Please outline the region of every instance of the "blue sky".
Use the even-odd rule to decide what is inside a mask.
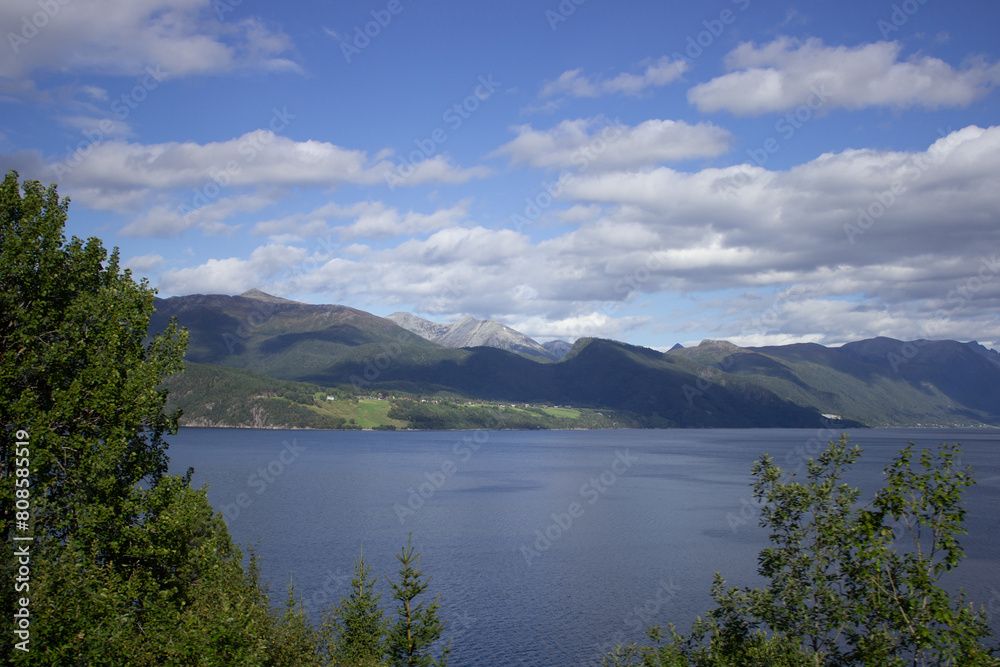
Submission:
[[[406,0],[325,3],[218,0],[8,0],[0,8],[0,168],[51,183],[71,199],[69,234],[100,237],[164,296],[204,293],[237,294],[252,288],[307,302],[344,304],[382,315],[405,310],[442,323],[468,315],[495,318],[542,341],[598,335],[663,349],[715,337],[746,345],[816,342],[829,345],[880,335],[903,339],[948,338],[998,345],[1000,290],[1000,95],[1000,7],[994,2],[773,2],[733,0],[699,3],[581,0],[488,3]]]

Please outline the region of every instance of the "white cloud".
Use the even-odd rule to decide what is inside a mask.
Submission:
[[[158,254],[145,254],[147,255],[135,256],[130,258],[122,262],[122,266],[130,269],[136,274],[144,275],[157,270],[163,266],[164,258]]]
[[[403,232],[397,240],[312,254],[313,269],[282,273],[259,258],[218,260],[161,279],[161,288],[206,290],[205,284],[222,285],[232,292],[255,286],[316,301],[385,309],[405,304],[442,322],[467,314],[498,319],[530,334],[545,338],[597,335],[624,338],[636,327],[651,326],[643,301],[680,293],[693,297],[696,312],[658,319],[673,331],[714,331],[748,345],[808,341],[832,344],[878,335],[912,338],[915,328],[929,336],[996,341],[995,313],[1000,311],[1000,264],[992,248],[1000,248],[1000,228],[995,224],[1000,197],[993,175],[1000,172],[1000,128],[969,127],[937,140],[925,151],[853,150],[824,155],[781,173],[744,165],[685,173],[662,167],[641,172],[586,173],[568,183],[564,197],[574,205],[580,223],[571,231],[539,242],[512,230],[465,226],[461,206],[412,217],[375,202],[325,206],[257,233],[294,233],[317,221],[330,230],[329,218],[352,220],[346,229],[373,235]],[[859,234],[849,235],[862,212],[877,211],[884,208]],[[406,235],[429,232],[424,239]]]
[[[650,324],[654,318],[631,316],[615,318],[603,312],[590,312],[554,320],[542,317],[519,318],[513,315],[506,319],[505,323],[537,340],[554,340],[559,339],[572,342],[582,337],[596,337],[614,339],[622,339],[628,331],[634,330]]]
[[[448,209],[440,209],[430,214],[424,214],[411,211],[401,215],[396,209],[386,207],[380,202],[361,215],[350,225],[339,230],[340,237],[346,240],[362,238],[382,238],[422,234],[459,225],[468,213],[468,206],[470,202],[466,201],[458,206]]]
[[[257,223],[252,230],[254,235],[266,235],[272,240],[300,241],[336,233],[341,240],[389,238],[398,236],[428,234],[445,228],[459,226],[467,216],[471,200],[464,200],[454,207],[439,209],[429,214],[410,211],[404,213],[379,201],[365,201],[346,206],[330,203],[309,212]],[[330,225],[330,219],[353,219],[349,225]]]
[[[742,43],[726,56],[726,67],[734,71],[693,87],[687,98],[703,112],[726,110],[738,115],[754,115],[791,109],[808,102],[828,108],[858,109],[875,106],[902,108],[917,106],[928,108],[964,107],[988,93],[1000,82],[1000,65],[972,59],[957,70],[938,58],[915,55],[906,60],[900,60],[901,44],[897,42],[879,42],[850,47],[827,47],[817,37],[801,42],[785,36],[766,44]]]
[[[844,341],[874,335],[911,335],[916,322],[930,318],[953,338],[995,340],[995,313],[1000,307],[1000,268],[990,273],[996,258],[986,249],[1000,247],[1000,230],[994,222],[1000,199],[991,175],[1000,170],[1000,128],[969,127],[940,139],[923,152],[856,151],[828,154],[782,173],[744,166],[684,173],[662,168],[644,173],[596,174],[575,179],[566,187],[566,198],[612,205],[603,223],[615,230],[635,229],[633,241],[626,234],[600,233],[600,225],[586,227],[559,240],[580,259],[605,247],[607,259],[643,245],[642,229],[656,237],[645,242],[648,274],[639,289],[649,294],[668,289],[696,293],[745,286],[758,291],[792,285],[804,290],[815,307],[790,316],[786,311],[760,336],[781,333],[803,340]],[[755,310],[748,307],[728,321],[709,316],[700,325],[733,333],[745,329]],[[964,299],[960,288],[969,282],[983,287]],[[830,307],[831,299],[854,305]],[[838,321],[838,308],[848,308]]]
[[[192,142],[173,142],[146,144],[107,141],[89,146],[79,165],[56,163],[52,165],[53,173],[69,186],[120,189],[148,189],[165,190],[192,188],[212,192],[222,187],[263,184],[334,187],[346,183],[378,183],[389,164],[372,163],[365,153],[314,140],[296,141],[267,130],[257,130],[227,141],[200,144]]]
[[[207,235],[231,234],[239,227],[225,223],[227,219],[240,213],[257,211],[275,202],[274,194],[255,193],[222,198],[188,212],[175,203],[170,204],[158,203],[144,209],[143,213],[134,219],[119,231],[119,236],[132,237],[146,237],[163,238],[178,235],[191,228],[199,228]]]
[[[42,70],[71,73],[90,72],[120,75],[141,75],[147,66],[159,66],[171,77],[222,73],[242,69],[261,69],[269,71],[298,71],[300,67],[284,55],[292,49],[292,43],[284,33],[271,29],[255,18],[219,20],[213,0],[150,0],[142,3],[129,0],[76,0],[52,3],[53,11],[44,12],[37,0],[7,0],[0,4],[0,21],[8,48],[15,49],[15,56],[0,59],[0,78],[18,79]],[[40,13],[45,19],[33,20]]]
[[[716,156],[728,150],[732,137],[728,131],[710,123],[687,124],[683,121],[663,120],[650,120],[633,127],[604,122],[600,118],[565,120],[549,131],[534,130],[529,124],[515,127],[517,137],[493,152],[490,156],[507,155],[513,164],[527,164],[533,167],[553,169],[575,168],[580,171],[588,169],[624,169],[637,168],[694,158]]]
[[[641,74],[621,73],[611,78],[593,80],[581,74],[581,69],[570,70],[563,73],[555,80],[545,84],[539,94],[542,99],[556,96],[585,97],[595,98],[604,95],[618,93],[634,97],[650,87],[663,87],[681,76],[688,66],[684,60],[672,61],[668,55],[657,60],[644,62],[645,68]]]
[[[306,258],[307,254],[304,249],[288,246],[272,244],[256,248],[246,261],[238,258],[212,259],[194,268],[173,269],[165,272],[160,276],[158,286],[161,292],[172,294],[214,293],[237,294],[262,285],[266,285],[284,273],[291,271]]]
[[[123,138],[135,135],[127,122],[113,118],[103,118],[78,115],[76,116],[66,116],[56,119],[63,124],[84,133],[88,133],[92,136],[99,136],[103,138]]]
[[[27,174],[59,183],[62,191],[87,208],[130,214],[146,206],[150,210],[124,230],[124,234],[142,236],[176,233],[216,215],[234,201],[240,201],[239,210],[256,210],[236,198],[241,187],[273,191],[269,196],[256,199],[278,199],[277,190],[295,187],[332,189],[346,184],[386,185],[386,176],[396,168],[388,158],[392,151],[380,151],[371,157],[365,152],[315,140],[297,141],[268,130],[257,130],[231,140],[211,143],[177,142],[145,144],[122,141],[82,142],[76,153],[41,166],[42,157],[31,151],[11,156],[0,155],[0,164],[9,164],[11,168],[28,168]],[[459,183],[491,172],[482,166],[463,169],[440,157],[423,162],[405,182],[407,186],[431,183]],[[275,114],[291,124],[295,118],[282,109]]]
[[[491,175],[494,170],[483,166],[477,166],[463,169],[454,165],[450,158],[441,154],[410,165],[408,169],[397,166],[395,171],[388,177],[383,180],[394,189],[402,185],[413,186],[429,183],[439,183],[456,184]]]
[[[597,219],[601,215],[602,207],[596,204],[586,205],[578,205],[572,206],[568,209],[557,212],[556,217],[561,222],[569,224],[576,224],[584,222],[591,222]]]

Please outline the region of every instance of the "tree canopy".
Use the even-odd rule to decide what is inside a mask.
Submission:
[[[204,491],[191,488],[189,476],[167,475],[166,434],[176,433],[178,414],[164,414],[163,378],[181,371],[187,335],[171,322],[163,333],[148,335],[155,291],[120,268],[117,248],[108,254],[99,239],[65,238],[68,200],[60,200],[55,185],[45,188],[37,181],[20,182],[13,171],[0,184],[0,514],[4,541],[17,549],[4,549],[2,616],[20,623],[22,643],[3,642],[0,658],[30,664],[92,665],[301,664],[300,656],[289,649],[287,624],[272,614],[253,568],[246,570],[222,520],[209,505]],[[18,572],[22,578],[14,595],[7,593]]]
[[[718,573],[711,591],[717,606],[696,622],[688,636],[651,627],[649,634],[655,645],[619,647],[604,664],[619,667],[626,665],[719,667],[978,666],[1000,666],[996,648],[982,643],[991,636],[984,609],[969,604],[962,593],[952,597],[939,583],[940,577],[957,566],[965,554],[958,539],[964,532],[963,490],[974,483],[970,468],[960,466],[958,445],[945,445],[916,454],[911,442],[884,471],[885,484],[868,504],[859,507],[860,492],[841,478],[862,453],[843,436],[809,463],[804,481],[785,473],[765,454],[752,468],[754,496],[762,505],[760,524],[770,530],[770,545],[760,553],[758,573],[770,582],[762,588],[728,588]]]

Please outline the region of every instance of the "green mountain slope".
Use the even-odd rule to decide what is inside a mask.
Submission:
[[[967,344],[946,341],[907,343],[884,338],[849,344],[839,348],[828,348],[815,344],[739,348],[730,344],[708,341],[695,348],[672,350],[669,354],[721,369],[768,388],[781,397],[797,404],[872,426],[957,425],[1000,425],[1000,365],[990,363],[988,350],[971,350]]]
[[[333,389],[307,383],[279,380],[259,373],[215,365],[186,362],[185,372],[167,378],[163,385],[170,390],[167,410],[182,409],[182,426],[248,427],[252,428],[377,429],[577,429],[642,427],[642,421],[623,413],[542,405],[506,404],[474,402],[464,398],[421,398],[417,395],[387,394],[357,395],[352,387]]]
[[[251,371],[259,378],[310,384],[315,391],[339,387],[350,398],[379,392],[438,397],[460,397],[495,403],[565,405],[596,411],[613,410],[623,424],[658,427],[813,427],[825,423],[824,414],[840,416],[839,425],[901,426],[918,425],[1000,425],[1000,355],[974,344],[949,341],[904,343],[881,338],[833,348],[809,344],[742,349],[723,341],[707,341],[695,348],[677,348],[666,353],[602,339],[580,339],[559,362],[542,363],[498,348],[447,349],[370,313],[343,306],[309,305],[251,292],[241,296],[199,295],[158,300],[152,328],[160,330],[173,315],[190,333],[188,361],[216,368]],[[346,414],[335,414],[323,403],[311,405],[305,397],[312,389],[287,387],[304,398],[294,405],[271,408],[288,426],[335,422]],[[196,366],[192,376],[201,383],[184,390],[198,399],[190,406],[198,412],[191,417],[214,423],[203,407],[213,401],[198,392],[211,392],[210,371]],[[469,413],[448,418],[462,422]]]

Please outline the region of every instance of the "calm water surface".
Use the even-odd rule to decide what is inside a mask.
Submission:
[[[369,432],[184,429],[170,441],[171,472],[195,468],[194,485],[209,484],[208,499],[223,513],[236,542],[255,546],[274,598],[282,600],[289,579],[314,613],[347,593],[352,567],[362,548],[374,572],[395,579],[396,556],[411,532],[433,595],[439,593],[454,665],[593,665],[612,644],[642,639],[645,625],[675,623],[683,631],[711,606],[709,591],[716,570],[734,585],[758,584],[755,555],[768,543],[751,501],[749,468],[762,452],[769,452],[783,468],[793,469],[837,433],[806,430],[716,430],[472,432]],[[955,441],[963,443],[963,463],[973,465],[979,483],[967,492],[967,558],[948,581],[988,608],[995,633],[1000,624],[1000,432],[987,430],[861,429],[849,434],[866,451],[847,481],[871,493],[878,487],[882,469],[908,440],[924,446]],[[383,577],[383,606],[392,606]]]

